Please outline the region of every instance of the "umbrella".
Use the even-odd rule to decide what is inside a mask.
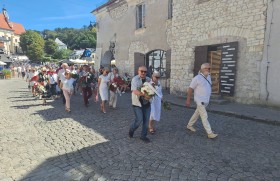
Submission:
[[[8,65],[4,62],[0,61],[0,65]]]

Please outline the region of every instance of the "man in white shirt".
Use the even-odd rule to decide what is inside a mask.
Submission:
[[[58,84],[60,87],[60,82],[65,80],[65,76],[64,74],[67,68],[68,69],[69,67],[67,63],[63,63],[61,66],[61,68],[58,72],[57,76],[58,80]],[[63,92],[61,90],[61,93],[63,104],[67,103],[66,102]]]
[[[193,91],[194,93],[194,100],[196,103],[197,107],[187,126],[187,129],[194,132],[196,131],[194,127],[193,126],[199,117],[200,115],[202,122],[203,126],[206,131],[208,135],[208,138],[212,139],[217,137],[218,135],[213,133],[210,125],[208,121],[208,115],[206,109],[206,108],[209,103],[210,98],[211,94],[211,86],[212,86],[210,74],[210,65],[207,63],[205,63],[201,65],[200,73],[193,78],[189,87],[187,96],[186,105],[188,107],[190,107],[190,99],[192,95]]]

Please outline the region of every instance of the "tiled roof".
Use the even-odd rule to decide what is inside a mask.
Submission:
[[[19,35],[23,33],[25,33],[25,31],[24,27],[20,24],[11,22],[9,23],[7,22],[3,13],[1,13],[0,16],[0,28],[3,29],[9,30],[14,32],[15,34]]]
[[[24,29],[23,25],[16,23],[12,23],[13,25],[13,29],[15,34],[20,35],[24,33],[25,33],[25,29]]]

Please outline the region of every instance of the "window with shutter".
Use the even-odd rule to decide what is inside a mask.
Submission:
[[[168,19],[172,19],[173,15],[173,0],[169,0],[168,5]]]
[[[145,27],[145,4],[139,4],[141,5],[137,5],[136,10],[136,29],[143,28]]]

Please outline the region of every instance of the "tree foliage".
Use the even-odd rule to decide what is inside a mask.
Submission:
[[[54,40],[50,39],[49,39],[45,41],[45,53],[51,55],[53,55],[56,51],[58,48],[58,46]]]
[[[44,50],[42,46],[37,43],[31,43],[33,44],[29,45],[26,53],[30,60],[37,61],[41,61],[44,55]]]
[[[68,58],[72,51],[67,49],[60,49],[62,50],[58,50],[53,54],[52,58],[57,59],[68,59]]]
[[[59,38],[62,42],[66,44],[68,48],[72,50],[77,49],[92,48],[96,48],[96,31],[95,27],[91,28],[90,29],[85,26],[85,27],[81,29],[67,28],[57,28],[54,30],[53,31],[49,30],[44,30],[42,33],[44,37],[46,40],[51,39]]]
[[[44,47],[44,40],[40,34],[36,32],[31,30],[27,30],[26,33],[22,34],[20,37],[20,45],[24,53],[25,51],[25,54],[28,50],[28,46],[29,46],[34,43],[35,43],[42,48]]]
[[[44,55],[44,45],[45,41],[44,40],[39,33],[36,32],[31,30],[29,30],[25,32],[27,33],[22,34],[20,38],[20,45],[24,53],[28,56],[30,60],[40,60]]]
[[[37,60],[43,61],[47,61],[50,59],[44,57],[48,56],[57,59],[67,59],[72,50],[77,49],[96,48],[96,29],[95,25],[87,27],[87,25],[80,29],[68,28],[57,28],[54,30],[44,30],[41,32],[31,30],[27,30],[26,33],[22,34],[20,38],[20,45],[24,53],[28,56],[30,60],[39,61]],[[56,37],[68,46],[68,50],[59,50],[57,45],[54,41]]]

